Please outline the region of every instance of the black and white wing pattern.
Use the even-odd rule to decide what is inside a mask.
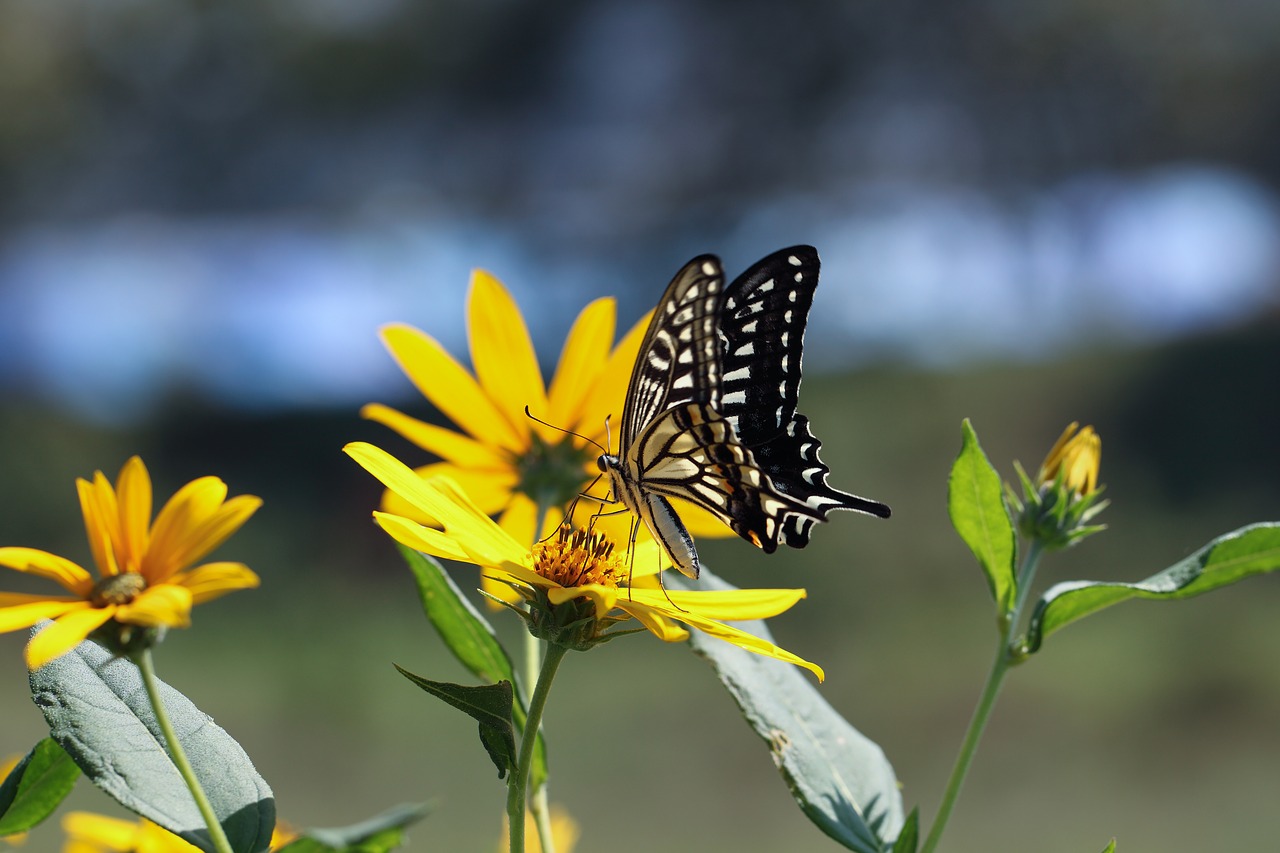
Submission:
[[[683,573],[696,579],[700,566],[693,542],[667,498],[685,499],[714,514],[741,536],[770,553],[780,541],[797,548],[807,544],[811,526],[839,507],[888,517],[888,506],[835,490],[825,483],[829,470],[818,458],[819,441],[811,435],[807,419],[796,412],[804,329],[817,281],[818,259],[812,247],[797,247],[776,253],[756,264],[726,288],[718,258],[704,254],[685,265],[665,290],[641,344],[624,403],[617,455],[603,454],[597,464],[609,476],[611,493],[641,519]]]
[[[756,465],[766,474],[777,491],[804,503],[805,510],[786,511],[777,537],[760,545],[771,553],[779,542],[798,548],[807,545],[811,526],[835,509],[852,510],[888,518],[891,509],[885,504],[836,490],[827,484],[828,467],[819,458],[820,441],[810,432],[808,419],[796,411],[802,372],[803,337],[818,280],[820,262],[815,248],[798,246],[776,252],[756,264],[726,288],[718,329],[722,342],[722,379],[717,409],[733,428],[738,440],[752,451]]]

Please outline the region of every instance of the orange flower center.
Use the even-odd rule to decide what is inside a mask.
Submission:
[[[615,545],[601,533],[572,528],[563,524],[558,530],[555,538],[535,546],[533,552],[534,567],[538,574],[565,587],[596,584],[618,588],[630,573],[619,558],[613,555]]]
[[[103,607],[109,605],[121,605],[131,603],[147,586],[146,580],[142,575],[135,572],[126,572],[120,574],[103,578],[94,586],[90,601],[95,607]]]

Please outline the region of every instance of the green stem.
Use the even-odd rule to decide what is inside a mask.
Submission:
[[[550,818],[548,786],[545,781],[536,787],[529,798],[529,807],[533,815],[543,853],[556,853]],[[544,642],[525,631],[525,669],[523,681],[527,690],[536,683],[542,659]],[[535,540],[542,535],[542,531],[545,526],[548,509],[547,503],[540,500],[537,504],[536,513]]]
[[[1039,542],[1032,541],[1018,577],[1018,591],[1013,609],[1000,635],[992,666],[955,762],[934,823],[919,853],[934,853],[955,805],[984,730],[996,702],[1004,678],[1011,665],[1017,661],[1019,652],[1010,646],[1010,637],[1015,637],[1042,552]]]
[[[187,758],[160,698],[150,648],[145,648],[132,657],[139,669],[148,697],[165,740],[170,756],[190,790],[209,831],[212,843],[217,853],[233,853],[232,848],[206,795]]]
[[[535,743],[551,686],[560,663],[568,651],[567,647],[549,643],[529,706],[525,723],[517,766],[511,777],[508,791],[507,810],[510,827],[510,853],[524,853],[524,841],[526,794]]]

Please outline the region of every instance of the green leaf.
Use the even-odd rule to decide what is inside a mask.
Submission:
[[[512,717],[513,705],[513,694],[511,682],[503,681],[493,685],[471,686],[432,681],[413,674],[397,665],[396,670],[422,689],[478,720],[481,741],[498,770],[499,778],[503,778],[508,770],[515,767],[517,754]]]
[[[1216,538],[1192,555],[1157,574],[1137,583],[1079,581],[1059,583],[1046,591],[1037,604],[1028,627],[1027,652],[1032,653],[1038,650],[1044,638],[1063,627],[1090,614],[1129,599],[1175,600],[1193,597],[1256,575],[1280,568],[1280,522],[1267,522],[1244,527]]]
[[[1112,839],[1108,846],[1101,853],[1115,853],[1116,849],[1116,840]]]
[[[274,853],[386,853],[399,847],[404,842],[404,830],[426,814],[425,807],[420,805],[402,805],[361,823],[337,829],[310,829]]]
[[[92,782],[126,808],[162,826],[202,850],[213,851],[208,831],[189,791],[168,754],[138,670],[129,659],[115,657],[96,644],[89,641],[29,674],[33,699],[44,715],[53,737]],[[271,791],[238,743],[179,692],[161,681],[158,691],[179,739],[236,853],[258,853],[267,849],[275,822],[275,806]]]
[[[750,652],[694,630],[689,641],[694,651],[709,662],[738,705],[751,727],[768,744],[773,760],[801,809],[823,832],[849,849],[871,853],[883,853],[888,846],[883,839],[893,839],[904,826],[903,808],[896,775],[880,747],[854,728],[827,703],[798,667]],[[713,575],[704,563],[697,586],[682,578],[667,580],[668,585],[684,589],[733,590],[731,585]],[[734,626],[773,641],[763,621],[736,622]]]
[[[36,745],[14,768],[0,786],[0,838],[29,830],[45,820],[71,791],[80,774],[79,769],[63,749],[52,738],[45,738]]]
[[[973,553],[986,575],[991,592],[1001,614],[1008,613],[1012,606],[1016,591],[1015,572],[1016,548],[1016,534],[1003,498],[1003,488],[999,476],[985,455],[969,420],[965,419],[962,425],[962,448],[951,470],[949,481],[949,512],[954,528]]]
[[[892,848],[892,853],[916,853],[919,843],[919,815],[918,808],[914,808],[910,813]]]
[[[465,597],[437,560],[399,544],[400,550],[416,580],[424,612],[457,659],[475,675],[491,685],[505,681],[517,686],[512,661],[497,639],[493,628]],[[531,781],[533,789],[540,787],[547,778],[546,752],[543,737],[539,731],[532,762]],[[523,733],[526,702],[516,686],[513,721],[519,731]]]

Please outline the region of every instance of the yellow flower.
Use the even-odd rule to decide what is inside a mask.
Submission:
[[[1037,483],[1041,488],[1050,487],[1060,478],[1071,491],[1080,496],[1086,496],[1096,491],[1101,458],[1101,439],[1090,425],[1077,432],[1078,423],[1073,421],[1064,431],[1047,455],[1037,475]]]
[[[198,848],[150,821],[144,818],[133,821],[84,812],[69,812],[62,820],[62,826],[67,835],[62,853],[200,853]]]
[[[550,827],[556,853],[572,853],[580,836],[580,827],[567,811],[556,804],[550,807]],[[526,822],[525,843],[526,853],[543,853],[533,815],[526,811]],[[505,816],[500,844],[495,848],[496,853],[507,853],[510,846],[510,834],[509,819]]]
[[[120,819],[84,812],[70,812],[63,818],[62,825],[67,837],[62,853],[199,853],[199,849],[161,827],[144,818],[134,821]],[[271,849],[275,850],[291,840],[296,835],[277,827],[272,836]]]
[[[473,563],[499,581],[544,597],[553,608],[568,604],[590,607],[597,623],[607,624],[633,617],[658,638],[672,643],[688,638],[687,625],[751,651],[808,668],[822,680],[822,668],[755,636],[721,622],[769,618],[785,611],[806,595],[803,589],[684,591],[662,589],[656,575],[667,565],[665,556],[653,540],[639,543],[626,564],[613,554],[612,544],[600,534],[567,533],[531,550],[494,522],[459,486],[445,477],[426,480],[379,448],[360,442],[347,445],[344,450],[419,514],[434,519],[434,526],[424,526],[411,518],[389,512],[374,512],[375,520],[395,539],[410,548],[443,558]]]
[[[0,784],[4,781],[22,759],[23,755],[14,755],[0,761]],[[24,843],[27,837],[27,833],[23,832],[1,837],[0,840],[5,842],[9,845],[18,846]]]
[[[135,456],[125,464],[114,487],[99,470],[91,481],[76,480],[88,538],[101,578],[97,581],[77,563],[41,550],[21,547],[0,547],[0,565],[53,580],[70,592],[70,596],[0,593],[0,633],[26,628],[46,619],[57,620],[31,640],[26,649],[27,665],[34,670],[67,652],[110,620],[119,625],[145,628],[188,627],[191,607],[237,589],[257,587],[259,578],[241,562],[212,562],[188,569],[236,531],[260,507],[261,499],[249,495],[226,499],[227,486],[217,477],[204,477],[186,484],[164,506],[152,524],[152,483],[142,460]]]
[[[430,424],[380,404],[365,405],[361,415],[389,427],[442,461],[417,469],[422,477],[445,475],[456,481],[485,513],[498,516],[503,527],[529,543],[557,525],[560,511],[600,473],[594,462],[600,451],[566,430],[608,447],[607,417],[620,418],[629,377],[650,316],[646,315],[613,347],[616,308],[613,298],[601,298],[586,306],[571,327],[549,388],[545,385],[527,328],[516,304],[497,278],[478,270],[472,276],[467,309],[469,338],[474,377],[431,336],[403,324],[382,328],[382,339],[396,361],[421,393],[459,428],[459,432]],[[681,504],[681,517],[692,532],[703,535],[731,535],[732,531],[696,506]],[[426,523],[433,521],[392,492],[385,494],[382,509]],[[550,513],[543,531],[535,531],[537,506]],[[526,417],[525,407],[546,425]]]

